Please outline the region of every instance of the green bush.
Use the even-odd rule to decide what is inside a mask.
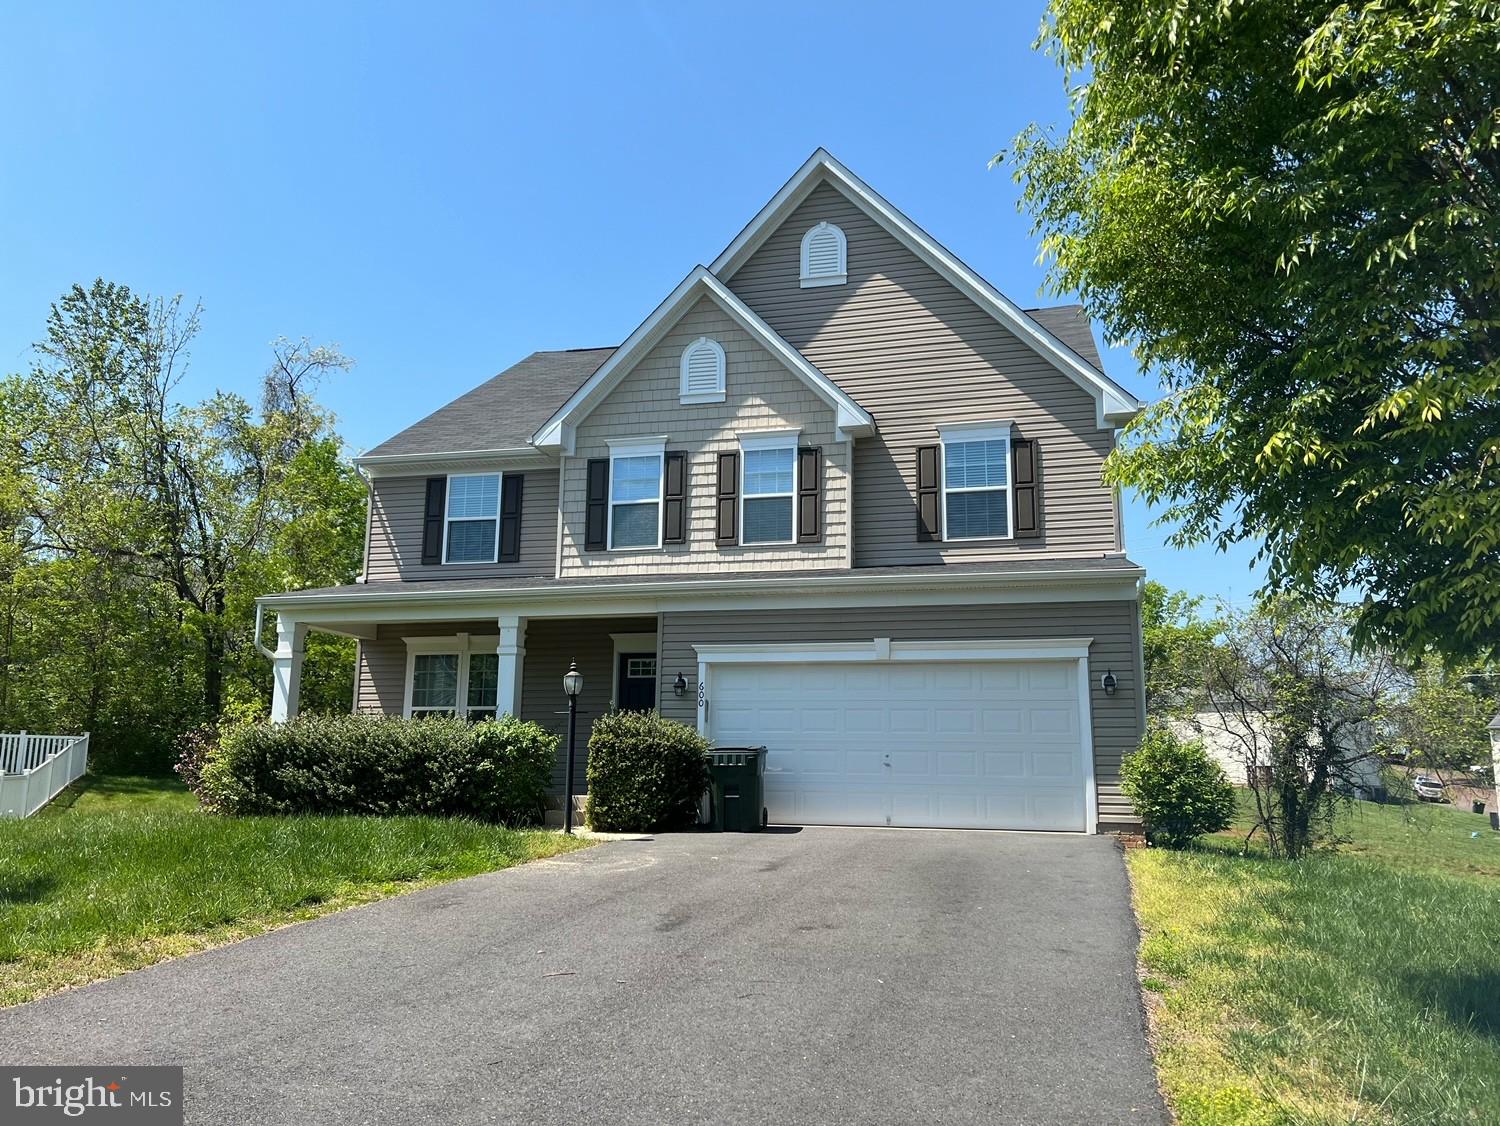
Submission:
[[[588,822],[595,830],[623,832],[651,832],[684,828],[693,824],[708,781],[707,756],[709,743],[691,727],[664,718],[653,712],[614,712],[595,721],[588,747]]]
[[[1147,731],[1138,750],[1126,757],[1121,768],[1122,789],[1142,818],[1149,841],[1171,848],[1182,848],[1199,836],[1229,828],[1235,811],[1235,790],[1222,769],[1210,756],[1200,741],[1185,742],[1163,728],[1153,727]]]
[[[508,716],[478,724],[442,717],[415,719],[355,715],[335,716],[307,715],[281,725],[249,724],[229,729],[202,768],[200,785],[208,806],[229,814],[413,814],[462,815],[511,825],[539,822],[556,754],[556,738],[537,725]]]

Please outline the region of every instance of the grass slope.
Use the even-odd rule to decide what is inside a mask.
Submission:
[[[1500,839],[1480,817],[1443,808],[1398,809],[1361,803],[1349,826],[1355,841],[1343,850],[1292,864],[1241,854],[1238,839],[1213,837],[1200,852],[1135,851],[1128,857],[1143,936],[1141,953],[1161,1081],[1182,1123],[1500,1123]]]
[[[12,1004],[321,914],[434,883],[490,871],[578,847],[577,843],[552,832],[508,829],[466,820],[429,818],[281,817],[223,818],[201,814],[194,798],[172,779],[92,776],[29,821],[0,821],[0,1005]]]

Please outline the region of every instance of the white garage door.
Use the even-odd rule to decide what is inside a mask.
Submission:
[[[866,663],[715,664],[711,671],[708,723],[710,737],[720,746],[768,746],[766,788],[770,820],[791,823],[1066,830],[1085,830],[1087,773],[1083,752],[1076,661],[904,662],[879,661]]]

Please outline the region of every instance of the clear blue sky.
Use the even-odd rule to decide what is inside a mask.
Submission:
[[[1067,110],[1056,65],[1032,50],[1041,4],[537,4],[275,5],[0,4],[0,370],[24,369],[51,300],[98,275],[144,292],[201,298],[206,313],[184,394],[196,398],[219,386],[253,394],[276,335],[337,342],[358,366],[324,390],[352,450],[365,449],[533,350],[619,343],[694,264],[711,260],[814,148],[822,144],[1021,305],[1048,304],[1027,220],[1016,212],[1017,185],[986,162],[1030,121],[1063,122]],[[1127,510],[1128,551],[1168,585],[1242,601],[1256,588],[1248,553],[1169,550],[1141,504]],[[1125,349],[1106,351],[1110,373],[1144,397],[1154,393]]]

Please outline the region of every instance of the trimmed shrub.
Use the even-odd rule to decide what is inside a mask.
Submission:
[[[1149,841],[1171,848],[1183,848],[1199,836],[1229,828],[1235,811],[1235,790],[1221,767],[1211,758],[1201,741],[1183,741],[1164,728],[1149,727],[1138,750],[1126,757],[1121,768],[1122,789],[1141,817]]]
[[[229,814],[413,814],[462,815],[511,825],[540,821],[556,752],[557,739],[538,725],[509,716],[476,724],[444,717],[414,719],[357,715],[335,716],[307,715],[281,725],[243,725],[226,732],[202,769],[200,785],[210,806]]]
[[[212,754],[217,750],[219,735],[218,727],[209,723],[191,728],[177,736],[174,742],[176,761],[173,768],[190,792],[197,796],[205,808],[209,808],[202,785],[202,772]]]
[[[701,798],[708,785],[707,752],[710,744],[695,729],[651,712],[615,712],[595,720],[588,746],[588,822],[592,829],[619,832],[652,832],[685,828],[695,822]]]

